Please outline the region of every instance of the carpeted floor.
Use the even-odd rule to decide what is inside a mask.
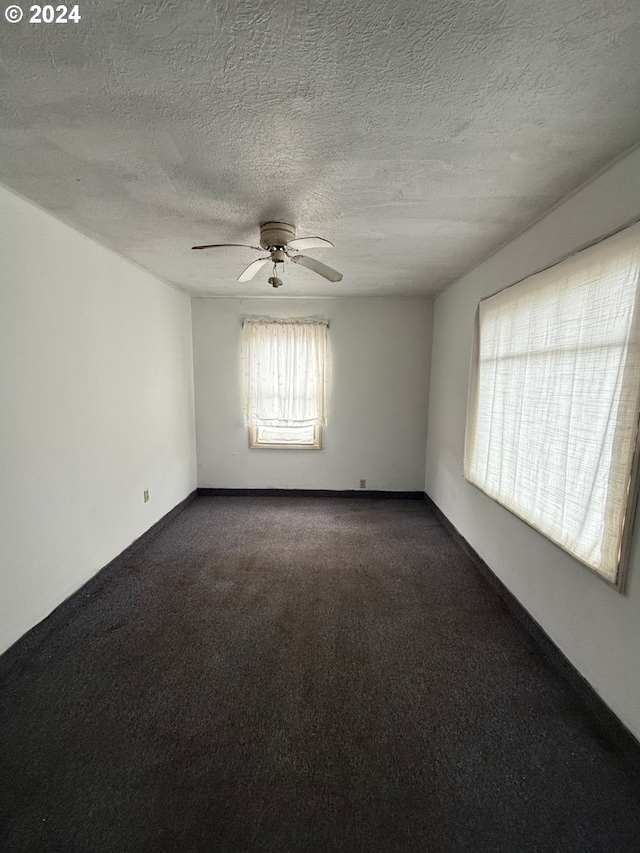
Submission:
[[[620,853],[640,851],[640,789],[606,735],[422,502],[397,500],[201,497],[126,562],[99,575],[0,662],[2,692],[0,849],[5,853],[166,853],[418,853],[461,851]]]

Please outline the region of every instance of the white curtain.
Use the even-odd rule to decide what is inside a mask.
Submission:
[[[323,318],[276,319],[267,317],[248,317],[243,320],[242,337],[242,351],[245,393],[244,421],[249,426],[296,427],[326,425],[328,370],[328,321]]]
[[[477,312],[475,355],[471,378],[465,449],[465,475],[467,479],[611,582],[617,582],[627,511],[637,430],[640,382],[640,315],[638,293],[640,262],[640,225],[635,226],[481,302]]]

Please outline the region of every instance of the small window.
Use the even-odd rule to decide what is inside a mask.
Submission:
[[[465,478],[619,589],[623,588],[623,569],[627,560],[634,501],[640,382],[640,301],[637,294],[640,263],[640,226],[636,225],[480,302],[478,310],[465,446]]]
[[[328,321],[322,317],[279,319],[267,317],[248,317],[243,322],[242,341],[245,404],[244,419],[249,431],[249,446],[253,449],[322,449],[322,431],[326,423],[328,368]]]

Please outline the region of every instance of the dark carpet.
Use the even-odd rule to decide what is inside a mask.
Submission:
[[[453,851],[616,853],[640,850],[640,794],[635,776],[600,725],[553,668],[425,504],[418,501],[291,498],[201,497],[134,554],[102,572],[1,660],[2,722],[0,850],[93,853],[269,851],[275,853],[447,853]]]

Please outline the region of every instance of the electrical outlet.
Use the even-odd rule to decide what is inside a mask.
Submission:
[[[366,489],[367,485],[367,483],[366,479],[360,479],[359,484],[360,482],[360,489]]]
[[[149,489],[145,489],[143,493],[143,499],[145,503],[149,501]]]

